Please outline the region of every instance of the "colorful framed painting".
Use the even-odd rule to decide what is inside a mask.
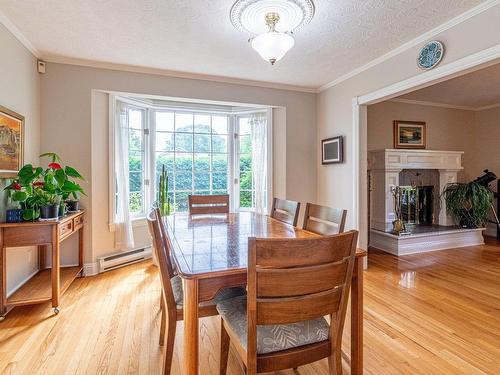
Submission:
[[[343,136],[338,136],[322,140],[322,165],[328,164],[343,163]]]
[[[426,122],[404,121],[396,120],[392,123],[394,123],[394,148],[399,149],[426,149]]]
[[[0,106],[0,177],[4,178],[15,177],[23,164],[24,142],[24,116],[16,113],[4,107]]]

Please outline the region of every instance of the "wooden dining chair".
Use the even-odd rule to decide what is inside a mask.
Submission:
[[[220,374],[225,375],[230,341],[235,345],[236,351],[246,366],[248,375],[294,368],[328,357],[330,374],[342,374],[341,351],[342,335],[350,286],[354,265],[358,231],[351,231],[346,233],[315,238],[299,239],[263,239],[249,238],[248,271],[248,296],[243,296],[218,303],[217,308],[222,318],[221,335]],[[330,324],[323,316],[330,315]]]
[[[188,195],[189,211],[189,215],[204,214],[220,214],[229,213],[229,195],[226,194],[222,195]]]
[[[280,199],[275,197],[273,200],[270,216],[278,220],[291,225],[296,226],[300,209],[300,202],[293,201]]]
[[[161,308],[160,337],[160,345],[164,345],[164,339],[166,335],[165,359],[164,366],[164,375],[170,374],[172,362],[176,329],[176,322],[183,319],[183,295],[182,280],[176,273],[173,265],[171,253],[171,245],[158,208],[153,208],[149,214],[147,219],[160,270],[161,287],[162,291],[160,304]],[[225,299],[237,297],[245,294],[245,288],[226,288],[220,290],[213,300],[203,302],[199,304],[199,317],[203,317],[219,315],[215,305]]]
[[[312,232],[323,235],[330,235],[344,232],[347,210],[323,206],[310,203],[307,203],[306,206],[303,225],[303,229]]]

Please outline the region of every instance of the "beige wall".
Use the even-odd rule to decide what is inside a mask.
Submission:
[[[388,101],[368,106],[367,113],[367,150],[393,149],[393,120],[420,121],[426,122],[427,150],[464,151],[463,159],[464,173],[459,174],[459,179],[466,178],[471,160],[475,153],[469,135],[474,128],[475,118],[475,112],[463,110]]]
[[[354,191],[353,184],[355,177],[355,165],[352,158],[352,152],[354,143],[353,122],[353,98],[369,93],[387,86],[418,75],[423,73],[417,66],[415,60],[421,46],[415,46],[347,80],[320,93],[317,100],[318,140],[337,135],[345,135],[345,163],[338,165],[319,166],[320,154],[317,150],[318,166],[318,199],[320,203],[348,209],[347,229],[354,227],[354,198],[357,193],[359,200],[359,210],[360,246],[366,248],[367,234],[367,217],[366,144],[365,129],[359,129],[360,137],[359,187],[359,191]],[[500,44],[500,33],[491,31],[498,30],[498,21],[500,17],[500,7],[498,5],[478,15],[444,31],[435,37],[446,45],[447,51],[442,63],[444,65],[469,55]]]
[[[2,56],[0,60],[0,105],[9,108],[25,117],[25,163],[38,163],[40,136],[40,80],[36,68],[36,58],[0,23],[0,45],[2,49]],[[25,248],[21,249],[7,249],[7,288],[8,294],[37,269],[36,250],[32,248]],[[5,220],[6,199],[3,190],[6,180],[0,180],[0,204],[1,220]]]
[[[108,178],[107,119],[103,121],[104,115],[94,115],[107,109],[106,96],[94,90],[102,90],[186,98],[257,104],[282,107],[286,110],[286,115],[282,112],[278,113],[277,118],[286,118],[286,129],[279,128],[279,134],[284,138],[273,140],[281,143],[278,149],[285,150],[284,164],[274,168],[287,182],[279,182],[280,191],[286,185],[286,198],[304,201],[316,201],[316,95],[307,93],[171,77],[50,63],[47,67],[47,72],[42,78],[42,126],[41,147],[43,151],[53,151],[59,153],[69,163],[80,170],[87,177],[88,183],[85,187],[89,196],[83,199],[83,204],[89,212],[89,222],[85,235],[86,240],[85,263],[95,262],[96,257],[112,250],[112,239],[108,227]]]
[[[500,108],[493,109],[476,112],[475,117],[475,125],[472,133],[468,138],[475,150],[471,153],[467,167],[467,171],[468,177],[472,179],[482,174],[483,169],[488,169],[496,174],[500,179]]]

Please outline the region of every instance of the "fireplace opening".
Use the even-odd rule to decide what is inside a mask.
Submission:
[[[401,214],[403,222],[407,225],[415,225],[419,224],[424,225],[432,225],[434,222],[434,186],[399,186],[402,192],[401,201]]]

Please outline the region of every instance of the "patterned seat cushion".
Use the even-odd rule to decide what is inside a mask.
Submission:
[[[329,323],[322,317],[317,319],[301,322],[289,324],[269,325],[261,325],[257,326],[257,353],[262,354],[280,351],[326,340],[329,334]],[[245,349],[247,348],[247,301],[246,296],[241,296],[231,299],[225,300],[217,304],[217,310],[224,320],[237,335]]]
[[[223,300],[238,297],[246,294],[245,288],[241,287],[234,287],[232,288],[225,288],[220,290],[216,295],[214,299],[200,303],[201,306],[215,305]],[[183,294],[182,279],[177,275],[170,279],[172,286],[174,298],[178,309],[183,309]]]

